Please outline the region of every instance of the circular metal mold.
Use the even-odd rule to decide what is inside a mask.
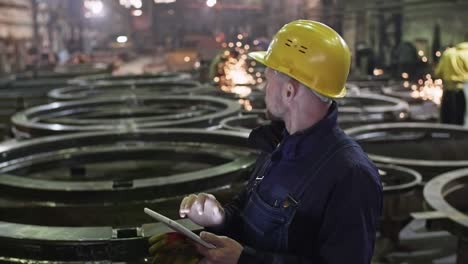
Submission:
[[[133,84],[127,84],[125,82],[108,85],[106,84],[82,85],[66,87],[55,89],[48,93],[48,97],[53,100],[61,101],[70,100],[77,100],[103,98],[120,98],[140,96],[163,95],[168,95],[191,94],[208,89],[206,87],[195,81],[186,80],[174,81],[161,79],[159,80],[151,80],[147,82],[141,82]]]
[[[225,117],[236,114],[240,109],[240,105],[235,101],[205,96],[153,96],[151,97],[114,98],[107,98],[81,101],[57,102],[30,108],[15,114],[12,119],[15,134],[17,138],[25,138],[70,132],[103,131],[133,131],[146,128],[177,127],[206,127]]]
[[[8,192],[14,195],[23,190],[27,194],[42,195],[51,200],[63,200],[82,201],[87,199],[86,195],[93,195],[101,201],[111,201],[126,200],[130,197],[120,196],[124,193],[137,197],[150,197],[154,198],[167,197],[220,186],[217,176],[224,182],[223,175],[234,173],[251,165],[253,161],[250,150],[246,145],[247,134],[227,131],[208,131],[197,129],[160,129],[156,130],[141,130],[136,133],[128,132],[104,132],[82,133],[41,138],[27,141],[6,143],[0,146],[2,152],[0,160],[0,185],[8,188]]]
[[[438,229],[443,229],[448,231],[458,237],[457,262],[459,264],[468,263],[468,198],[468,168],[457,170],[445,173],[434,178],[425,185],[424,192],[424,197],[429,206],[437,211],[431,212],[420,213],[422,218],[426,218],[428,227],[434,226]]]
[[[84,65],[72,65],[67,67],[63,66],[53,71],[37,71],[35,79],[33,71],[11,76],[3,80],[0,91],[0,118],[7,119],[17,111],[36,105],[47,103],[47,93],[52,89],[65,86],[68,84],[69,79],[84,74],[94,74],[106,72],[109,70],[93,64],[88,64]]]
[[[255,162],[253,151],[246,147],[247,134],[225,131],[209,131],[197,129],[159,129],[140,131],[136,133],[102,132],[71,134],[0,145],[2,152],[0,159],[0,211],[0,250],[0,261],[10,258],[17,258],[30,260],[67,261],[138,261],[147,256],[147,237],[155,233],[167,233],[167,229],[152,230],[154,225],[144,224],[154,221],[143,213],[143,207],[150,207],[173,218],[177,217],[177,208],[183,195],[194,192],[207,191],[216,195],[221,202],[227,200],[223,196],[232,196],[235,182],[242,182],[245,174]],[[173,163],[172,167],[163,164],[168,162]],[[127,165],[132,163],[138,166],[133,168]],[[231,184],[231,188],[221,187]],[[212,167],[203,166],[203,162]]]
[[[162,234],[173,231],[159,223],[153,224],[144,224],[140,226],[123,228],[116,228],[111,226],[101,227],[64,227],[27,225],[5,222],[0,222],[1,229],[0,234],[0,262],[5,263],[99,263],[148,263],[148,240],[150,236]],[[202,229],[189,221],[177,220],[181,224],[194,231]],[[148,223],[153,221],[150,219],[146,219]]]
[[[464,168],[442,174],[434,178],[425,185],[424,192],[424,197],[429,206],[438,212],[451,222],[446,228],[456,235],[463,235],[464,237],[468,237],[468,201],[467,197],[468,193],[468,168]]]
[[[244,115],[238,116],[234,116],[223,119],[220,123],[220,127],[223,129],[248,133],[253,129],[259,126],[265,125],[270,123],[270,121],[265,119],[265,111],[259,111],[258,114],[250,113]]]
[[[374,92],[380,91],[381,88],[387,85],[388,85],[388,80],[348,80],[347,84],[354,85],[358,87],[363,91]]]
[[[420,187],[422,182],[422,178],[421,174],[414,170],[405,167],[388,164],[377,164],[381,178],[384,192],[385,193],[404,192],[413,190],[415,188]]]
[[[426,123],[411,123],[389,123],[369,125],[351,128],[344,131],[358,142],[373,161],[380,163],[392,164],[399,165],[411,168],[421,173],[425,181],[437,175],[444,172],[468,166],[468,130],[460,126]]]
[[[105,74],[86,76],[82,76],[74,79],[70,81],[71,84],[76,85],[92,86],[93,85],[106,85],[110,86],[115,85],[131,85],[146,84],[160,80],[172,80],[176,81],[187,80],[193,79],[191,75],[186,73],[172,72],[164,72],[156,74],[150,74],[128,75],[116,75]]]
[[[107,64],[99,63],[86,63],[84,64],[74,64],[59,66],[52,70],[43,70],[39,69],[35,74],[34,71],[26,71],[28,72],[18,74],[15,76],[16,80],[41,79],[68,79],[75,78],[78,76],[85,76],[103,74],[109,74],[111,70]]]
[[[388,164],[376,164],[380,174],[383,188],[383,210],[380,228],[381,236],[389,239],[397,245],[399,242],[399,234],[401,230],[410,218],[410,213],[421,210],[422,208],[422,197],[421,190],[422,176],[417,172],[411,169],[399,166]]]
[[[339,114],[338,117],[338,121],[341,127],[346,128],[359,125],[373,123],[391,122],[404,121],[408,117],[409,105],[404,101],[391,97],[373,94],[361,94],[359,95],[351,95],[337,100]]]
[[[214,86],[206,85],[206,89],[198,91],[195,94],[212,96],[224,98],[238,101],[244,107],[243,111],[247,113],[251,111],[263,111],[266,107],[264,99],[264,93],[256,86],[240,86],[250,90],[250,94],[246,95],[242,95],[238,93],[224,91],[219,88]]]

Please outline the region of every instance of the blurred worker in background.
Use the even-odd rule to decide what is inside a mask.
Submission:
[[[214,250],[195,244],[202,263],[327,263],[331,264],[370,263],[373,252],[376,230],[382,210],[382,188],[378,171],[360,147],[337,126],[338,109],[334,99],[344,97],[346,93],[345,85],[350,65],[350,52],[344,40],[331,28],[318,22],[307,20],[297,20],[284,25],[274,37],[267,51],[252,52],[250,56],[267,67],[265,74],[267,79],[265,101],[271,120],[284,121],[285,130],[280,129],[280,121],[255,129],[250,133],[249,141],[262,151],[246,188],[229,203],[222,206],[211,193],[192,194],[184,198],[180,206],[180,216],[189,218],[198,225],[204,226],[207,231],[201,233],[202,239],[216,246]],[[167,235],[151,238],[152,253],[156,255],[163,239],[168,242]]]
[[[443,80],[443,93],[440,112],[440,119],[441,123],[455,124],[460,125],[468,125],[468,118],[465,117],[468,112],[467,110],[468,94],[468,42],[463,42],[452,48],[445,50],[436,69],[436,75]]]

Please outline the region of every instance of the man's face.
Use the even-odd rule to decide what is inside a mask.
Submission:
[[[282,87],[286,84],[284,79],[275,71],[269,68],[265,70],[266,83],[265,88],[265,100],[267,111],[267,117],[271,120],[282,120],[285,111],[285,107],[282,100]]]

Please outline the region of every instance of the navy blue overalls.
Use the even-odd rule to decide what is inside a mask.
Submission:
[[[258,192],[258,188],[264,176],[267,175],[272,168],[272,159],[276,153],[281,151],[282,144],[280,144],[273,153],[269,154],[265,157],[265,162],[254,171],[255,179],[250,182],[248,186],[249,194],[247,202],[241,214],[244,223],[243,232],[243,242],[248,245],[257,249],[268,251],[281,252],[288,252],[288,233],[289,227],[294,217],[296,210],[301,204],[301,200],[305,191],[308,189],[311,183],[310,180],[305,182],[299,181],[294,184],[292,189],[287,190],[281,186],[274,186],[271,192],[275,197],[273,204],[264,201],[260,196]],[[337,151],[350,147],[356,146],[356,143],[348,138],[341,130],[336,127],[333,131],[325,136],[323,143],[329,146],[322,154],[319,159],[311,161],[309,169],[302,172],[305,176],[299,178],[309,179],[313,179],[316,174],[320,173],[321,167],[329,161]]]

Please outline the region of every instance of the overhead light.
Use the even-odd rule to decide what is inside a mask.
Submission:
[[[128,40],[127,36],[118,36],[116,39],[117,42],[120,43],[126,43]]]
[[[143,13],[141,9],[136,9],[132,11],[132,15],[135,16],[139,17],[139,15],[140,17]]]
[[[207,0],[206,3],[207,6],[210,7],[214,7],[212,6],[216,5],[217,1],[215,0]]]
[[[154,0],[154,3],[157,4],[167,4],[176,2],[176,0]]]
[[[85,0],[83,4],[84,4],[85,12],[85,17],[89,18],[92,17],[97,17],[102,16],[104,7],[102,1],[98,0]]]
[[[120,5],[122,5],[126,7],[127,8],[131,8],[132,6],[137,9],[140,9],[142,6],[142,0],[119,0]]]

